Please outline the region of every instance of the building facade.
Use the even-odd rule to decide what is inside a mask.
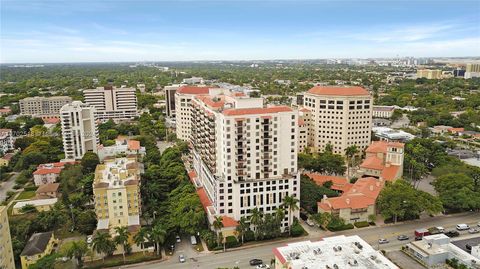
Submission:
[[[480,77],[480,64],[479,64],[470,63],[466,65],[466,69],[465,71],[464,78],[467,79],[471,78]]]
[[[372,116],[375,118],[391,118],[395,109],[393,106],[378,106],[374,105],[373,107]]]
[[[298,133],[298,113],[290,108],[285,106],[264,107],[263,99],[223,94],[216,95],[211,93],[207,95],[198,95],[191,100],[191,144],[193,148],[193,165],[196,176],[195,184],[205,192],[204,204],[210,224],[216,215],[236,222],[242,217],[249,217],[252,209],[256,208],[265,213],[272,213],[282,205],[284,196],[293,196],[299,199],[300,187],[300,179],[297,171]],[[282,223],[282,228],[287,226],[294,217],[298,217],[298,211],[294,211],[292,216],[286,216]]]
[[[97,149],[97,154],[101,162],[106,158],[110,157],[114,157],[120,155],[126,155],[124,156],[132,155],[136,155],[140,157],[144,156],[146,153],[146,149],[140,145],[140,141],[131,139],[124,137],[119,136],[115,140],[115,144],[111,146],[106,146],[100,145]]]
[[[60,110],[64,105],[72,102],[72,98],[68,96],[41,97],[37,96],[35,97],[31,97],[25,98],[19,101],[20,113],[22,115],[26,115],[34,117],[46,117],[51,116],[58,117]]]
[[[365,150],[366,157],[360,165],[360,168],[357,174],[358,177],[373,177],[388,181],[394,181],[402,177],[403,173],[404,151],[404,144],[399,142],[375,141]]]
[[[180,85],[169,85],[171,86],[166,86],[164,87],[166,106],[166,116],[170,118],[175,118],[175,97],[176,91],[182,86]]]
[[[79,101],[75,101],[70,104],[63,106],[60,111],[63,143],[65,156],[65,159],[70,160],[81,159],[86,152],[91,151],[96,152],[99,143],[98,132],[98,128],[95,115],[95,107],[83,103]]]
[[[127,226],[132,233],[136,231],[140,228],[141,197],[140,194],[140,175],[142,171],[141,164],[137,162],[137,156],[129,156],[131,157],[111,158],[104,159],[104,164],[97,165],[93,185],[93,189],[95,208],[98,222],[97,225],[97,230],[102,230],[110,232],[113,236],[115,227],[122,227]]]
[[[40,259],[45,256],[50,254],[53,252],[55,243],[57,243],[58,240],[55,239],[53,232],[47,232],[43,233],[34,233],[30,238],[25,247],[20,255],[22,269],[28,269],[29,266],[36,263]]]
[[[10,150],[11,150],[14,148],[14,144],[13,133],[12,129],[0,129],[0,155],[2,155]]]
[[[420,69],[418,70],[417,71],[417,78],[436,79],[441,79],[442,77],[442,71],[440,70],[424,69]]]
[[[95,114],[98,120],[102,121],[115,120],[128,120],[138,116],[136,91],[135,88],[129,88],[123,87],[119,88],[109,85],[108,86],[85,90],[83,91],[85,103],[95,107]]]
[[[185,141],[189,141],[191,132],[191,124],[192,120],[191,111],[191,100],[197,95],[208,94],[210,90],[210,87],[183,86],[178,89],[175,94],[175,110],[176,134],[177,138]]]
[[[309,138],[309,146],[314,152],[323,151],[326,145],[330,144],[335,154],[345,154],[345,149],[350,146],[355,145],[361,150],[367,148],[371,140],[372,118],[372,106],[373,100],[368,91],[360,87],[328,87],[318,86],[309,90],[305,95],[304,104],[305,108],[311,111]]]
[[[7,210],[7,207],[3,206],[0,206],[0,268],[5,269],[15,269],[15,265],[12,246],[11,236],[9,226]]]

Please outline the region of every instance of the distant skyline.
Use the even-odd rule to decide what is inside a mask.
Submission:
[[[480,1],[390,0],[379,1],[311,0],[300,1],[286,0],[277,1],[185,0],[174,1],[82,0],[78,1],[2,0],[0,4],[0,63],[98,62],[165,61],[208,60],[246,60],[397,57],[449,57],[480,56]]]

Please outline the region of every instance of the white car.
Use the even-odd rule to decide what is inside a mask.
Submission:
[[[88,235],[87,238],[86,242],[88,243],[86,244],[91,244],[93,241],[93,235]]]
[[[469,225],[465,224],[457,224],[456,227],[456,229],[460,231],[463,230],[468,230],[470,229]]]
[[[180,236],[177,235],[176,238],[176,242],[179,243],[181,242],[181,240]]]
[[[378,240],[379,245],[380,244],[384,244],[389,243],[389,240],[385,239],[386,238],[382,238]]]
[[[258,265],[257,264],[256,269],[268,269],[271,267],[269,265],[265,264],[260,264],[262,265]]]
[[[186,258],[185,257],[183,254],[180,254],[179,257],[179,262],[182,263],[186,262]]]

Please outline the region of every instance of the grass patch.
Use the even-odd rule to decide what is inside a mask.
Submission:
[[[67,221],[63,227],[57,230],[55,230],[55,234],[56,238],[61,239],[63,239],[73,237],[86,236],[75,230],[72,232],[70,232],[71,226],[72,226],[70,221]]]
[[[197,240],[197,245],[193,247],[195,251],[196,250],[198,252],[203,252],[204,250],[203,245],[200,240]]]
[[[105,258],[105,263],[103,263],[102,259],[89,262],[85,262],[84,268],[96,269],[99,268],[104,268],[124,265],[122,255],[115,255]],[[137,252],[139,253],[134,253],[126,256],[126,264],[133,264],[148,261],[161,259],[161,256],[157,256],[153,253],[145,253],[145,255],[141,252]]]
[[[36,193],[35,191],[24,191],[20,193],[16,199],[17,200],[23,200],[30,199],[34,197],[35,197]]]

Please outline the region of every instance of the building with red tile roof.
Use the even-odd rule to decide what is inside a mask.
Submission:
[[[131,139],[125,136],[118,136],[115,140],[115,144],[110,146],[106,146],[100,145],[97,148],[97,154],[101,162],[106,159],[120,155],[135,155],[139,157],[146,155],[146,149],[140,145],[140,141]]]
[[[314,181],[317,185],[322,186],[327,182],[330,181],[332,182],[332,186],[330,188],[333,190],[335,190],[343,193],[349,190],[349,189],[354,185],[348,182],[350,181],[346,178],[337,176],[322,175],[318,173],[306,173],[308,174],[304,174]]]
[[[359,178],[348,190],[338,197],[327,198],[326,195],[318,204],[318,212],[321,213],[327,212],[340,217],[348,223],[353,223],[359,221],[368,221],[368,216],[376,213],[375,204],[377,198],[384,186],[384,180],[371,177]]]
[[[388,181],[393,181],[399,178],[403,175],[404,146],[405,144],[398,142],[375,141],[365,150],[366,154],[366,157],[360,165],[358,173],[360,177],[370,176],[382,179]]]
[[[72,165],[78,163],[78,162],[73,161],[70,161],[66,162],[60,162],[40,164],[37,167],[36,171],[33,172],[33,176],[35,185],[38,186],[55,183],[62,170],[67,165]]]
[[[207,86],[181,86],[177,91],[177,93],[182,94],[198,95],[199,94],[207,94],[209,93],[209,89],[213,87]]]

